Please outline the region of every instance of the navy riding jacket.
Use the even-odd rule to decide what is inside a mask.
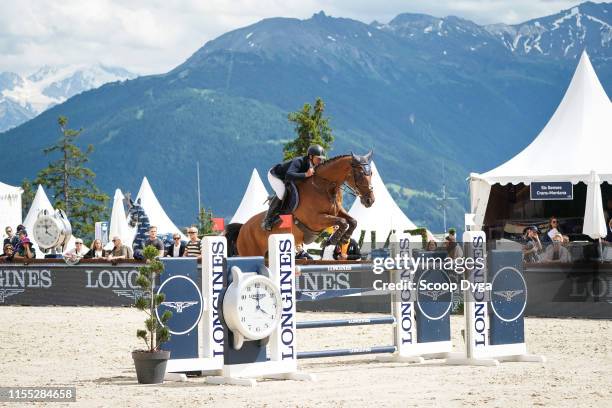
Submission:
[[[310,160],[307,156],[295,158],[276,165],[272,169],[272,174],[282,180],[287,181],[291,181],[306,178],[306,173],[311,166]]]

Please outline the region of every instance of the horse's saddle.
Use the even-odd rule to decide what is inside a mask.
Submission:
[[[286,190],[285,195],[280,212],[282,214],[292,214],[297,208],[299,204],[299,193],[296,185],[292,182],[288,182],[285,186]]]

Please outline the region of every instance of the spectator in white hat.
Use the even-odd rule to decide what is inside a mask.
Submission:
[[[75,247],[71,249],[64,253],[64,257],[74,261],[75,260],[83,258],[86,254],[87,252],[84,247],[82,239],[78,238],[76,239],[75,240]]]

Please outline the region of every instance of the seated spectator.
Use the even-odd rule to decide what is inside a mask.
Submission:
[[[109,251],[104,250],[101,243],[101,240],[97,239],[95,239],[92,243],[90,250],[84,255],[84,258],[89,259],[100,259],[107,258],[109,254]]]
[[[610,218],[608,222],[607,230],[607,234],[605,238],[604,239],[605,242],[609,244],[612,244],[612,218]]]
[[[447,256],[452,259],[461,258],[463,257],[463,250],[460,245],[457,244],[455,234],[449,234],[445,239],[445,245],[447,252]]]
[[[542,238],[542,242],[549,243],[553,241],[553,237],[558,234],[562,233],[559,227],[559,223],[557,217],[554,216],[549,219],[549,223],[545,232]]]
[[[523,242],[523,261],[530,263],[539,262],[540,258],[539,254],[542,250],[542,245],[539,238],[538,234],[538,230],[536,226],[531,226],[524,229]]]
[[[558,234],[553,237],[552,245],[551,243],[545,250],[543,260],[547,262],[565,262],[563,263],[571,262],[571,257],[568,249],[563,246],[563,236],[560,234]]]
[[[85,256],[87,252],[84,248],[82,239],[78,238],[75,241],[75,247],[71,249],[64,253],[64,257],[74,261],[82,258],[85,257]]]
[[[429,240],[427,243],[426,247],[426,251],[434,251],[437,249],[437,245],[436,241],[432,240]]]
[[[181,240],[181,236],[178,234],[174,234],[173,237],[173,244],[172,244],[166,248],[166,256],[169,257],[182,257],[184,254],[186,246],[184,242]]]
[[[188,227],[188,233],[189,241],[187,242],[183,256],[186,257],[196,257],[200,260],[202,256],[201,253],[201,242],[199,239],[197,233],[199,232],[195,226]]]
[[[7,262],[9,262],[13,261],[14,253],[13,247],[10,242],[8,242],[4,244],[3,248],[3,252],[0,256],[0,260]]]
[[[306,251],[305,251],[301,245],[296,245],[296,254],[295,259],[307,259],[311,260],[314,258]]]
[[[161,239],[160,240],[157,236],[157,227],[155,226],[150,226],[149,228],[148,235],[149,235],[146,241],[145,242],[144,246],[152,246],[158,249],[159,251],[159,256],[162,257],[164,256],[164,244]]]
[[[25,233],[25,229],[19,232],[21,237],[18,246],[19,249],[15,251],[14,256],[14,261],[22,261],[27,263],[30,260],[36,258],[36,253],[29,239]]]
[[[357,241],[351,238],[348,244],[343,245],[339,244],[336,245],[334,251],[333,255],[333,259],[338,260],[361,260],[361,255],[359,247]]]
[[[12,245],[14,249],[17,245],[19,240],[18,236],[14,235],[13,232],[12,228],[8,225],[5,229],[6,237],[3,242],[3,247],[8,243]]]
[[[110,261],[114,263],[120,260],[131,259],[133,258],[132,250],[125,245],[123,245],[121,240],[118,236],[114,236],[112,240],[114,246],[107,258]]]

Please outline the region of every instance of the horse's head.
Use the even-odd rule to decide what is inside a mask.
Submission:
[[[140,198],[135,202],[130,198],[128,198],[128,222],[129,226],[133,228],[137,226],[142,212],[142,208],[140,204]]]
[[[362,204],[367,208],[371,207],[375,201],[372,184],[371,183],[372,173],[370,163],[372,156],[372,150],[365,155],[361,156],[350,153],[352,157],[351,162],[352,171],[347,181],[349,185],[358,195]]]

